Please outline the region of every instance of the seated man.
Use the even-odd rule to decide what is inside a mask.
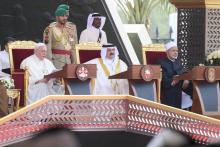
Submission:
[[[29,73],[29,78],[28,95],[27,104],[30,104],[48,95],[64,94],[64,93],[63,86],[62,88],[59,84],[59,87],[54,84],[55,80],[53,80],[45,79],[44,76],[49,74],[53,72],[53,71],[57,69],[55,67],[51,61],[45,58],[46,56],[47,47],[46,46],[44,43],[38,43],[35,48],[34,53],[34,55],[32,55],[23,60],[20,66],[21,69],[27,69]]]
[[[178,108],[181,108],[182,102],[182,93],[184,96],[188,96],[187,98],[185,97],[183,98],[186,99],[192,103],[192,101],[189,96],[184,93],[184,95],[182,91],[182,90],[187,88],[189,84],[189,81],[187,80],[181,81],[173,80],[173,76],[182,74],[183,72],[183,68],[180,61],[178,59],[177,61],[178,55],[178,49],[175,43],[171,42],[170,42],[165,45],[167,57],[163,59],[160,60],[159,63],[161,65],[162,71],[162,89],[164,96],[161,100],[162,103],[164,104]]]
[[[103,44],[105,44],[107,43],[107,39],[106,34],[102,29],[105,23],[106,18],[103,16],[102,16],[98,13],[93,13],[88,16],[87,24],[87,28],[81,32],[80,39],[79,38],[79,43],[95,42]]]
[[[128,80],[124,79],[108,79],[109,76],[114,75],[118,73],[123,72],[127,70],[127,65],[121,60],[120,60],[118,56],[119,54],[117,49],[116,46],[115,46],[111,44],[106,44],[108,45],[103,45],[103,47],[101,50],[101,58],[99,58],[93,59],[85,63],[88,64],[96,64],[97,66],[97,78],[91,80],[90,88],[91,94],[96,95],[114,95],[125,94],[129,94],[129,89]]]

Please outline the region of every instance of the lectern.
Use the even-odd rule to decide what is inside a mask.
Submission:
[[[91,78],[96,78],[96,73],[97,69],[95,64],[85,64],[87,65],[81,64],[68,64],[64,66],[62,70],[58,71],[55,72],[49,75],[46,75],[45,78],[63,78],[65,82],[65,93],[68,94],[68,93],[72,95],[89,95],[90,93],[89,83]]]
[[[108,77],[111,79],[128,79],[129,81],[129,90],[131,95],[133,95],[146,99],[157,102],[160,102],[160,91],[161,73],[161,69],[159,65],[131,65],[133,66],[129,67],[127,71],[115,75]]]
[[[206,115],[211,117],[220,118],[220,91],[219,87],[220,73],[220,67],[218,66],[196,66],[187,72],[181,75],[174,78],[174,79],[185,80],[192,80],[194,89],[193,94],[193,102],[192,111],[201,114]]]

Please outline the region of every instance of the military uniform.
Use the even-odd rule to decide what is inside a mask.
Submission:
[[[61,69],[65,64],[76,63],[75,52],[75,43],[76,45],[78,41],[77,38],[77,32],[76,27],[73,23],[69,22],[68,22],[61,28],[58,27],[58,22],[53,22],[45,29],[43,39],[44,37],[44,43],[47,44],[47,57],[52,61],[56,68]],[[55,12],[55,16],[69,16],[69,6],[65,4],[62,4],[58,6]]]
[[[78,42],[77,35],[76,25],[70,22],[67,22],[62,30],[56,26],[57,22],[53,22],[44,30],[44,34],[43,39],[44,39],[44,43],[47,44],[47,56],[54,64],[56,68],[62,68],[65,64],[76,63],[75,52],[75,44],[79,43]]]

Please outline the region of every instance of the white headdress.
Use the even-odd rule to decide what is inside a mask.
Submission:
[[[119,54],[118,50],[116,46],[110,43],[106,44],[105,43],[102,47],[101,52],[101,57],[104,61],[105,58],[106,60],[107,48],[115,48],[115,59],[118,58]]]
[[[165,45],[166,51],[167,51],[172,48],[174,47],[178,47],[177,46],[174,42],[170,42],[166,44]]]
[[[101,31],[104,26],[106,19],[107,18],[103,16],[98,13],[93,13],[89,14],[87,21],[87,29],[91,27],[92,27],[92,25],[95,17],[96,18],[98,18],[96,17],[101,18],[101,24],[100,29]]]

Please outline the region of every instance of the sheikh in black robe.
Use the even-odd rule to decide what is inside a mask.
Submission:
[[[183,68],[181,64],[178,60],[175,60],[174,62],[167,58],[165,58],[158,61],[161,66],[162,70],[162,89],[163,97],[161,98],[161,102],[164,104],[178,108],[181,108],[182,94],[182,81],[179,81],[175,86],[171,86],[172,80],[173,82],[173,77],[174,75],[178,75],[182,74],[183,70]]]

